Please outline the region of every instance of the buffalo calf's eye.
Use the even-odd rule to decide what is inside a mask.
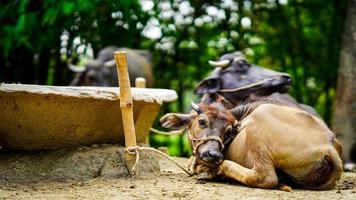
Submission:
[[[206,124],[205,120],[201,119],[198,120],[200,126],[204,127]]]

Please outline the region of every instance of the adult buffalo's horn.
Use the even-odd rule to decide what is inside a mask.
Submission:
[[[191,105],[194,111],[195,110],[199,115],[201,112],[201,111],[199,107],[199,105],[198,105],[192,101],[191,100]]]
[[[70,71],[71,70],[73,72],[79,73],[84,72],[86,68],[84,66],[80,66],[74,65],[70,63],[67,64],[69,65],[67,65]]]
[[[112,60],[104,62],[104,66],[107,67],[111,67],[115,66],[115,60]]]
[[[228,67],[230,63],[230,60],[226,60],[216,61],[209,60],[209,62],[208,60],[209,64],[215,67],[219,67],[224,68]]]

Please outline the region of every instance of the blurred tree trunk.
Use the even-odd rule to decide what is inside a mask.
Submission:
[[[332,124],[333,129],[342,143],[343,147],[343,155],[346,162],[351,161],[352,157],[351,152],[356,143],[356,70],[356,4],[356,0],[348,0],[347,12],[344,31],[342,41],[342,45],[340,55],[337,89],[337,93]],[[353,155],[354,158],[356,155]]]

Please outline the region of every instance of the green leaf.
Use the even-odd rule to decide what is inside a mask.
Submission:
[[[72,2],[64,2],[62,6],[62,8],[64,15],[72,15],[74,8],[74,3]]]

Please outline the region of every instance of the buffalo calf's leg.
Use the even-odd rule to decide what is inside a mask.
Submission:
[[[277,189],[280,190],[288,192],[292,192],[293,191],[291,187],[287,185],[283,184],[278,184]]]
[[[231,178],[236,180],[251,187],[266,188],[275,188],[278,184],[278,179],[274,169],[273,166],[264,166],[263,170],[255,169],[249,169],[242,166],[232,161],[226,160],[224,160],[219,166],[218,171],[218,175],[225,177]]]

